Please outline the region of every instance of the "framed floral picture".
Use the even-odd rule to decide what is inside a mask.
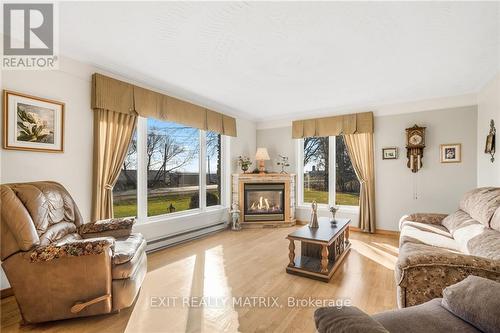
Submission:
[[[64,103],[19,93],[10,91],[4,90],[3,97],[3,124],[4,134],[3,147],[6,149],[47,152],[63,152],[64,146]]]
[[[461,144],[442,144],[440,147],[441,163],[457,163],[461,162]]]

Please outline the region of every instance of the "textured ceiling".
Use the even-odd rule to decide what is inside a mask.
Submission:
[[[86,62],[184,98],[258,121],[315,114],[351,106],[400,102],[476,92],[499,68],[500,3],[448,2],[420,3],[302,2],[232,2],[220,3],[159,2],[81,3],[60,3],[60,22],[61,54]]]

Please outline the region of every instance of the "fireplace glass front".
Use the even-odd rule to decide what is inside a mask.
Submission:
[[[284,183],[246,183],[244,186],[244,217],[245,221],[284,221],[284,193],[285,187]]]

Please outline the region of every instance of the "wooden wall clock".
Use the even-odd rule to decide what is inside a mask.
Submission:
[[[419,127],[418,125],[414,125],[414,126],[406,129],[406,137],[407,159],[408,157],[407,167],[414,173],[418,172],[422,168],[423,164],[422,160],[423,158],[423,151],[425,147],[425,127]]]

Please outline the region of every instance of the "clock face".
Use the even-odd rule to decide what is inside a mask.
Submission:
[[[409,139],[409,143],[413,145],[418,145],[422,143],[423,139],[421,135],[417,134],[413,134]]]

